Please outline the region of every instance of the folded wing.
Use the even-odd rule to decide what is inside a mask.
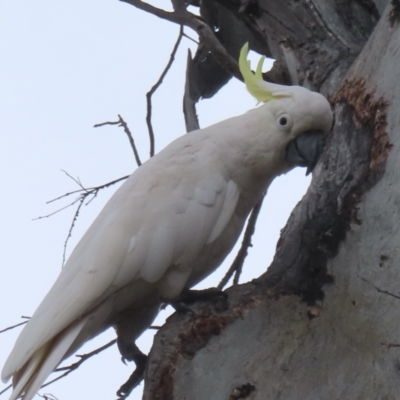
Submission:
[[[156,157],[137,170],[113,196],[76,247],[54,285],[22,332],[2,371],[2,380],[7,380],[23,368],[27,371],[33,369],[24,378],[28,383],[35,381],[34,392],[46,378],[37,366],[31,367],[46,347],[45,358],[52,358],[52,370],[64,357],[70,340],[84,325],[78,324],[79,328],[71,329],[77,326],[77,322],[99,311],[107,299],[132,281],[140,279],[152,284],[160,281],[171,266],[186,265],[221,234],[233,215],[239,196],[239,191],[235,183],[223,171],[210,164],[200,165],[193,161],[193,149],[186,145],[180,156],[176,155],[175,147],[173,157]],[[47,348],[51,342],[67,336],[62,347]],[[19,383],[20,392],[33,392],[26,385]],[[39,380],[32,377],[41,375]],[[132,303],[136,299],[133,292]]]

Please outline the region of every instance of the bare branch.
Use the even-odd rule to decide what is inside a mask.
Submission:
[[[52,216],[72,206],[81,199],[79,197],[69,204],[65,206],[60,208],[53,212],[45,215],[34,218],[33,220],[38,220],[51,217]],[[68,193],[60,197],[60,198],[73,194],[72,192],[70,193]],[[53,199],[53,200],[46,202],[46,204],[50,204],[49,203],[60,199]],[[80,192],[83,190],[81,189],[76,191],[74,192]]]
[[[178,37],[171,53],[170,58],[167,64],[162,73],[157,81],[146,95],[147,105],[147,110],[146,121],[148,128],[150,140],[150,157],[153,157],[155,152],[155,140],[154,133],[151,120],[152,112],[152,96],[156,91],[161,84],[162,84],[163,80],[167,74],[173,63],[177,51],[183,35],[183,27],[181,24]]]
[[[100,190],[108,187],[128,178],[129,175],[96,187],[86,188],[82,183],[79,178],[75,178],[66,171],[61,170],[80,187],[80,189],[67,193],[47,202],[47,204],[56,201],[74,194],[78,194],[78,197],[69,204],[49,214],[35,218],[35,220],[47,218],[57,213],[78,203],[78,205],[71,223],[66,240],[65,239],[62,261],[62,266],[64,266],[66,257],[66,253],[69,240],[72,236],[72,232],[80,212],[81,208],[84,204],[87,205],[95,198]],[[124,132],[127,134],[137,165],[140,166],[141,162],[132,134],[125,120],[118,113],[118,121],[113,122],[109,121],[103,123],[95,124],[94,127],[99,127],[107,125],[117,125],[124,128]],[[88,198],[89,200],[85,203]]]
[[[78,176],[77,178],[76,178],[71,175],[66,171],[64,170],[60,170],[63,172],[79,186],[82,188],[80,189],[84,189],[84,188]]]
[[[116,343],[116,338],[108,343],[96,349],[89,353],[81,355],[75,355],[81,359],[76,362],[68,366],[58,368],[53,372],[58,372],[65,371],[63,374],[41,386],[41,388],[45,387],[63,378],[81,366],[85,361],[94,356],[100,353],[110,347]]]
[[[185,10],[171,12],[168,12],[162,9],[153,6],[140,0],[120,0],[137,8],[154,15],[162,19],[179,24],[180,25],[184,25],[187,18],[186,13],[191,14]]]
[[[78,194],[78,197],[69,204],[49,214],[35,218],[34,220],[40,220],[38,219],[48,218],[55,214],[56,214],[67,208],[79,203],[70,226],[67,237],[64,243],[64,246],[62,262],[63,267],[65,262],[68,242],[72,235],[72,232],[80,212],[82,206],[87,205],[95,198],[100,190],[107,188],[119,182],[127,179],[129,175],[122,177],[102,185],[88,188],[84,187],[79,178],[75,178],[65,171],[63,171],[67,176],[80,186],[80,189],[70,192],[49,201],[46,203],[48,204],[70,196],[74,194]],[[84,202],[89,198],[89,199],[86,203]],[[92,196],[91,198],[88,197]]]
[[[191,37],[184,32],[183,31],[183,36],[189,40],[193,42],[198,45],[199,45],[199,41],[196,40]]]
[[[62,260],[62,268],[63,268],[65,264],[67,247],[69,240],[72,236],[72,231],[74,227],[80,212],[80,210],[84,202],[85,198],[86,197],[81,197],[79,203],[72,220],[67,236],[64,243],[63,255]]]
[[[218,285],[218,289],[222,290],[234,273],[235,273],[233,284],[236,285],[238,284],[243,265],[248,253],[248,249],[252,246],[251,240],[254,233],[257,220],[260,211],[263,205],[264,195],[254,208],[249,218],[243,239],[240,249],[235,259],[230,268],[224,277]]]
[[[121,115],[118,114],[118,115],[120,122],[120,126],[122,126],[123,127],[125,132],[127,135],[131,145],[131,147],[133,151],[137,165],[137,166],[141,166],[141,164],[142,164],[140,159],[139,154],[135,145],[133,137],[129,128],[127,124],[121,116]]]
[[[9,385],[2,390],[0,392],[0,396],[11,388],[12,388],[12,384]]]
[[[137,149],[131,132],[127,124],[120,114],[118,114],[118,116],[119,120],[114,122],[107,122],[96,124],[94,126],[95,128],[100,127],[107,125],[117,125],[124,128],[124,132],[127,134],[131,147],[133,151],[136,162],[138,166],[141,166],[141,162],[139,154]]]
[[[42,395],[38,393],[37,395],[40,397],[41,397],[45,400],[58,400],[58,398],[52,394],[50,393],[46,393]]]
[[[119,119],[118,121],[108,121],[101,123],[100,123],[93,125],[94,128],[101,127],[108,125],[119,125],[120,123]]]
[[[77,369],[86,361],[92,357],[99,354],[116,343],[117,339],[114,339],[102,346],[86,354],[78,355],[75,356],[79,358],[79,360],[69,365],[64,367],[60,367],[54,370],[54,372],[63,372],[61,375],[50,381],[42,385],[41,388],[43,388],[63,378],[68,375],[72,372]],[[161,328],[160,326],[150,326],[149,329],[153,329],[157,330]],[[9,389],[13,385],[10,385],[4,389],[0,393],[0,395]],[[23,317],[26,318],[28,317]]]
[[[241,81],[244,81],[239,70],[238,64],[234,58],[230,56],[230,55],[219,41],[210,27],[198,16],[185,10],[179,10],[172,12],[168,12],[162,9],[153,6],[140,0],[120,0],[122,1],[144,11],[154,15],[160,18],[177,24],[186,26],[194,30],[199,36],[204,45],[206,46],[221,66],[235,77]]]
[[[47,202],[46,204],[49,204],[71,195],[79,193],[81,195],[80,196],[86,193],[87,193],[86,197],[96,192],[96,193],[101,190],[109,187],[119,182],[127,179],[130,175],[126,175],[126,176],[119,178],[102,185],[94,187],[86,188],[79,189],[71,192],[66,193],[62,195]],[[37,219],[46,218],[67,207],[63,207],[63,208],[51,214],[44,216],[36,218]],[[71,205],[77,202],[80,198],[79,196]],[[83,190],[85,193],[81,193]]]
[[[24,325],[29,321],[27,321],[25,321],[21,322],[17,324],[10,326],[1,330],[0,329],[0,334],[13,329],[18,327],[22,325]],[[21,318],[28,319],[28,320],[31,318],[29,317],[21,316]]]
[[[187,63],[186,72],[185,87],[183,101],[183,110],[185,121],[186,131],[189,132],[196,130],[200,128],[199,122],[197,117],[196,106],[196,101],[192,97],[190,91],[190,70],[192,63],[192,57],[190,49],[188,49]]]
[[[81,196],[83,196],[87,197],[95,193],[96,193],[102,189],[107,188],[119,182],[127,179],[130,175],[125,175],[127,176],[122,177],[99,186],[79,189],[71,192],[66,193],[62,195],[47,202],[45,203],[48,204],[54,202],[71,195],[79,193],[80,195],[77,199],[73,200],[75,201],[69,205],[62,208],[50,214],[36,218],[35,219],[35,220],[45,218],[47,218],[64,209],[74,204],[78,201],[80,200]]]

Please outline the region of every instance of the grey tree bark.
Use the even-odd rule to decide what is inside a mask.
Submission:
[[[265,77],[281,83],[303,85],[322,92],[329,98],[335,111],[335,123],[306,195],[293,211],[278,243],[275,258],[263,276],[253,282],[228,289],[228,306],[200,302],[194,306],[195,314],[174,314],[157,333],[146,373],[144,396],[145,400],[276,399],[400,399],[400,183],[400,163],[398,148],[400,144],[400,38],[400,2],[396,0],[257,0],[202,0],[201,5],[202,16],[231,56],[235,59],[245,37],[253,48],[276,59],[273,70]],[[190,68],[188,90],[192,101],[212,96],[230,77],[208,51],[205,43],[200,43],[198,54],[188,62]],[[211,82],[205,78],[213,73],[215,79]]]

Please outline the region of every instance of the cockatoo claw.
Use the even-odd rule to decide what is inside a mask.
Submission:
[[[129,378],[119,389],[116,393],[118,397],[118,400],[121,400],[127,398],[134,388],[140,384],[144,377],[144,373],[147,365],[147,361],[148,357],[139,350],[135,344],[136,349],[134,351],[129,357],[122,357],[123,362],[125,363],[124,360],[130,360],[135,362],[136,366],[134,371]]]

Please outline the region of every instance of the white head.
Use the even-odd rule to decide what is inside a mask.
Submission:
[[[322,147],[323,136],[331,129],[333,118],[332,111],[329,103],[323,95],[299,86],[285,86],[264,81],[262,75],[262,68],[265,57],[262,57],[258,63],[255,74],[251,70],[250,61],[247,60],[248,50],[248,44],[245,44],[240,52],[239,65],[242,74],[248,91],[259,101],[266,103],[265,110],[274,120],[269,122],[275,124],[275,131],[283,142],[287,144],[286,151],[286,160],[295,165],[308,166],[308,173],[315,165]]]

